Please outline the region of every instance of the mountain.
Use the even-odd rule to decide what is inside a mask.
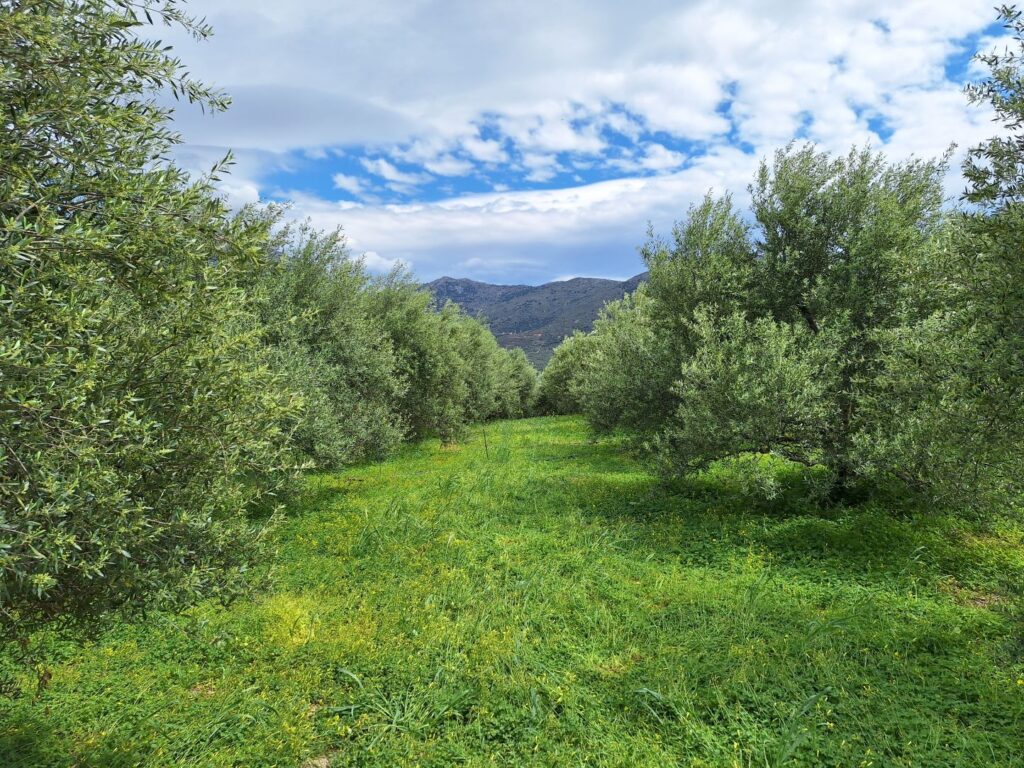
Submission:
[[[485,319],[501,345],[507,348],[518,347],[523,349],[532,363],[539,368],[543,367],[560,341],[575,330],[589,331],[604,303],[622,298],[647,278],[647,272],[624,281],[595,278],[576,278],[537,286],[519,285],[495,285],[467,279],[443,277],[426,284],[440,306],[449,300],[459,305],[468,314]]]

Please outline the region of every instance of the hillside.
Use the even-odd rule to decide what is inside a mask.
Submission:
[[[1020,521],[978,523],[941,515],[895,516],[876,502],[823,512],[802,501],[800,469],[778,465],[779,495],[769,503],[747,494],[742,471],[724,465],[672,489],[610,441],[593,441],[579,418],[493,422],[457,449],[427,441],[384,463],[313,476],[277,531],[273,587],[225,608],[212,601],[184,615],[153,614],[140,622],[115,625],[83,649],[55,644],[49,685],[37,687],[35,670],[7,663],[21,697],[0,696],[0,765],[16,768],[160,768],[250,766],[309,768],[447,766],[907,766],[1023,766],[1024,679],[1019,615],[1013,608],[1024,573]]]
[[[575,330],[589,331],[602,306],[633,291],[647,276],[643,273],[625,281],[596,278],[577,278],[535,286],[523,285],[495,285],[467,279],[443,277],[426,284],[441,305],[449,300],[458,304],[470,315],[487,318],[492,331],[503,347],[521,347],[535,366],[543,368],[557,343]]]

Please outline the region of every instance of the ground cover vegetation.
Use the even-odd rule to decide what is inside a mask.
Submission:
[[[489,423],[455,448],[427,440],[382,463],[312,475],[275,533],[274,588],[224,609],[211,601],[183,615],[153,614],[148,620],[117,625],[85,647],[43,638],[53,678],[38,694],[35,674],[11,664],[22,696],[0,700],[0,765],[21,766],[479,766],[1002,766],[1023,766],[1024,664],[1019,584],[1024,576],[1024,528],[1019,517],[1006,514],[980,521],[942,514],[918,515],[896,497],[823,510],[806,497],[812,470],[765,458],[781,489],[772,503],[747,486],[744,468],[727,462],[671,487],[613,440],[592,441],[582,418],[562,417]]]

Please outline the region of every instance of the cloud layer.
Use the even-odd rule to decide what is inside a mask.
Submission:
[[[294,200],[292,212],[325,226],[344,225],[356,250],[371,252],[375,268],[403,259],[425,279],[444,273],[532,283],[566,274],[629,274],[641,268],[634,251],[650,221],[664,228],[707,189],[743,192],[758,159],[792,139],[809,139],[837,152],[868,142],[895,158],[938,155],[954,141],[964,148],[993,132],[988,113],[968,106],[961,90],[970,54],[985,43],[993,13],[987,0],[877,2],[873,0],[700,2],[558,0],[481,3],[462,0],[304,0],[289,4],[256,0],[197,0],[193,7],[213,24],[218,35],[203,45],[174,41],[194,72],[224,88],[235,98],[232,111],[212,118],[183,109],[177,119],[189,143],[182,161],[194,165],[231,146],[242,160],[224,191],[239,201],[258,197]]]

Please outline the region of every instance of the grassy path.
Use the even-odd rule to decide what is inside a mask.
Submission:
[[[314,478],[281,531],[275,590],[246,603],[117,627],[84,650],[57,646],[52,685],[37,699],[0,700],[0,766],[578,766],[1024,766],[1024,628],[1020,591],[1024,578],[1024,530],[1010,521],[979,528],[945,518],[899,516],[873,505],[829,514],[802,508],[797,487],[769,504],[745,495],[740,478],[722,470],[684,488],[668,490],[609,443],[589,443],[581,423],[570,418],[491,424],[486,450],[479,431],[466,446],[448,451],[426,443],[387,463]]]

